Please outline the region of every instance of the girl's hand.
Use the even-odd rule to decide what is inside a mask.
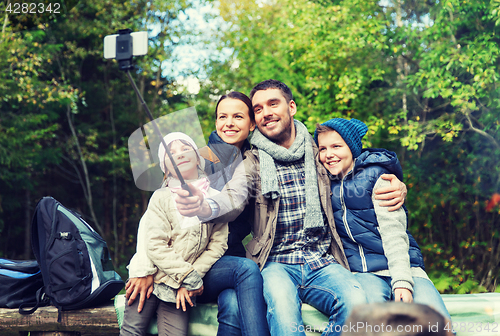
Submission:
[[[186,311],[186,306],[185,301],[187,300],[191,307],[195,306],[194,305],[191,300],[190,297],[189,292],[186,288],[182,287],[180,287],[177,292],[176,301],[176,308],[179,309],[181,305],[182,306],[182,310],[185,311]]]
[[[396,288],[394,291],[394,301],[400,302],[398,301],[401,301],[407,303],[411,303],[413,302],[413,298],[412,293],[411,291],[405,288]]]

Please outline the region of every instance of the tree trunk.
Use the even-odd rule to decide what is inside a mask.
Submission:
[[[31,205],[30,198],[31,198],[31,194],[29,188],[26,188],[25,193],[25,226],[24,249],[24,258],[25,260],[30,259],[31,253],[31,208],[30,210]]]
[[[123,213],[123,216],[121,222],[122,226],[121,227],[120,241],[124,242],[123,243],[119,245],[120,249],[119,254],[120,256],[124,255],[125,249],[125,242],[127,239],[126,235],[127,231],[128,218],[127,213],[127,202],[126,195],[123,199],[122,209]]]
[[[406,124],[408,122],[407,117],[407,96],[405,88],[403,87],[404,83],[407,73],[407,63],[404,59],[402,55],[397,56],[397,65],[398,81],[397,85],[400,89],[402,93],[402,109],[404,112],[404,118]],[[402,16],[401,0],[397,0],[396,15],[396,23],[398,28],[400,29],[403,27]],[[400,161],[404,162],[406,150],[402,150]]]
[[[91,215],[93,221],[96,229],[103,236],[103,230],[98,221],[94,211],[92,193],[90,179],[87,167],[79,142],[73,123],[71,117],[71,107],[68,103],[66,113],[67,115],[68,123],[72,133],[82,169],[84,174],[84,178],[85,180],[82,186],[87,204],[89,208]]]
[[[117,206],[117,188],[116,165],[116,150],[117,146],[116,135],[116,131],[114,117],[114,110],[112,101],[111,100],[110,109],[110,120],[112,129],[113,139],[113,161],[112,166],[113,172],[113,176],[112,181],[113,179],[112,202],[112,217],[113,227],[114,247],[115,245],[114,251],[118,252],[119,243],[118,236],[118,225],[116,216]]]
[[[110,217],[111,219],[110,208],[110,187],[108,182],[107,180],[103,182],[103,195],[104,199],[103,204],[104,204],[103,208],[104,214],[103,216],[104,220],[104,237],[107,242],[111,237],[112,233],[111,232],[111,222]]]
[[[112,89],[110,89],[106,70],[104,74],[105,79],[105,83],[106,89],[108,93],[109,107],[109,114],[112,132],[113,146],[113,152],[112,169],[113,173],[112,178],[112,224],[113,228],[114,248],[113,252],[115,255],[112,254],[111,257],[115,264],[118,264],[118,259],[115,259],[116,255],[118,255],[119,239],[118,241],[117,207],[117,187],[116,164],[116,148],[118,147],[116,137],[116,127],[114,117],[114,106],[113,104],[114,94]],[[107,69],[112,65],[109,61],[106,68]]]
[[[8,13],[9,12],[5,11],[4,24],[3,22],[2,32],[2,36],[5,32],[5,30],[8,23]],[[8,0],[6,5],[6,9],[9,6],[10,2],[10,0]]]

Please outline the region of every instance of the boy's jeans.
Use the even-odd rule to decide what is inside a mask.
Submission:
[[[316,330],[323,330],[323,336],[332,335],[340,335],[344,323],[354,306],[366,303],[366,294],[351,272],[338,264],[332,264],[313,271],[307,264],[285,264],[273,262],[267,262],[262,272],[264,283],[264,295],[268,307],[267,312],[267,319],[272,336],[306,335],[301,315],[301,302],[307,303],[329,316],[329,325],[313,326]]]
[[[392,300],[391,277],[380,276],[370,273],[357,273],[355,276],[367,294],[367,299],[369,303],[376,302],[383,302]],[[432,282],[425,278],[417,277],[413,277],[414,285],[414,289],[413,298],[414,302],[428,305],[435,309],[445,317],[451,320],[450,315],[439,293],[434,286]]]

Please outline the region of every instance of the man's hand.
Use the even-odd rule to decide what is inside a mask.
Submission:
[[[407,189],[405,184],[398,179],[394,174],[384,174],[380,177],[386,180],[390,180],[391,184],[390,186],[376,189],[374,192],[376,194],[375,199],[382,200],[386,200],[381,202],[380,201],[380,206],[391,206],[387,211],[394,211],[399,209],[404,203],[405,198],[407,193]]]
[[[188,191],[182,189],[177,191],[177,196],[175,199],[176,205],[179,212],[182,216],[189,217],[199,216],[204,217],[208,217],[212,214],[212,210],[206,201],[202,192],[197,188],[191,184],[188,184],[190,190],[193,196],[189,196]]]
[[[185,288],[184,287],[180,287],[177,292],[176,301],[176,308],[179,309],[181,305],[183,309],[181,310],[186,311],[186,307],[185,300],[189,303],[192,308],[194,305],[191,300],[191,295],[189,295],[189,291]]]
[[[411,291],[405,288],[396,288],[394,291],[394,301],[398,302],[401,301],[407,303],[412,303],[413,301],[413,297]]]
[[[126,291],[126,297],[128,300],[128,306],[132,305],[138,294],[140,294],[138,309],[139,314],[142,310],[147,296],[148,299],[153,291],[153,275],[149,275],[145,277],[130,278],[127,283],[125,287]]]

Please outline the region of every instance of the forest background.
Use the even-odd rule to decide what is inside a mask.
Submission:
[[[500,191],[500,129],[499,46],[500,0],[387,0],[379,1],[347,0],[222,0],[218,1],[188,0],[152,1],[132,0],[66,1],[67,13],[49,21],[47,16],[8,13],[9,0],[0,4],[3,15],[0,48],[0,257],[15,259],[33,258],[30,243],[30,226],[34,208],[41,197],[50,195],[81,214],[108,242],[116,270],[126,279],[126,266],[135,249],[137,227],[151,194],[136,187],[131,173],[127,144],[129,135],[148,120],[124,73],[119,70],[116,61],[103,60],[103,37],[125,27],[136,31],[149,30],[149,55],[136,59],[136,68],[132,74],[155,117],[195,105],[206,139],[214,126],[214,107],[220,95],[232,90],[248,93],[256,83],[273,77],[290,85],[298,108],[297,119],[303,121],[312,133],[316,123],[335,117],[358,118],[370,125],[364,146],[387,148],[397,152],[403,167],[408,188],[409,229],[420,244],[428,271],[437,288],[444,293],[499,291],[500,233],[500,207],[493,200]],[[196,66],[173,75],[185,58],[191,58],[196,54]],[[188,90],[178,76],[190,78],[201,85],[197,93]],[[189,23],[189,16],[210,7],[201,18],[207,25]]]

